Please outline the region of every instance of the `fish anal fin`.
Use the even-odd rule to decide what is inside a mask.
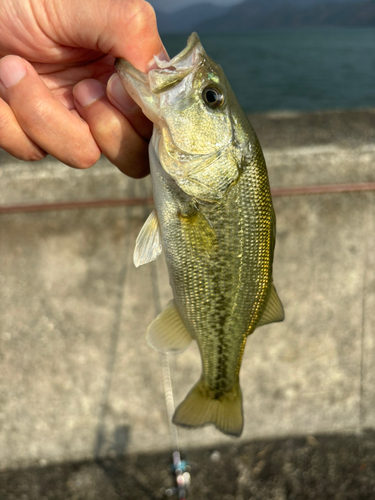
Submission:
[[[133,259],[135,267],[138,267],[157,259],[157,258],[162,252],[161,238],[159,224],[155,210],[154,209],[144,224],[136,240]]]
[[[169,353],[178,353],[184,351],[190,345],[192,338],[184,325],[179,312],[173,300],[171,300],[166,307],[153,321],[149,326],[147,332],[147,342],[158,351]]]
[[[274,322],[278,322],[283,321],[284,317],[284,310],[281,302],[278,296],[275,288],[273,284],[271,286],[271,291],[266,306],[258,323],[256,327],[268,324]]]
[[[174,424],[192,428],[201,427],[212,423],[217,429],[226,434],[238,437],[241,435],[243,427],[242,399],[241,390],[238,383],[231,391],[223,393],[220,397],[215,398],[202,379],[191,389],[191,390],[176,410],[173,419]]]

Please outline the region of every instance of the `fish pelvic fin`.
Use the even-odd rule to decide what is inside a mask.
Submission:
[[[165,308],[152,322],[149,326],[147,332],[147,340],[149,344],[157,350],[163,352],[176,354],[185,350],[190,344],[192,340],[192,337],[185,327],[180,314],[175,304],[173,298]]]
[[[212,423],[219,430],[225,434],[238,437],[242,434],[243,426],[242,395],[239,383],[230,391],[223,393],[219,397],[215,397],[214,393],[209,389],[202,378],[191,390],[176,410],[172,420],[174,424],[190,428],[201,427]]]

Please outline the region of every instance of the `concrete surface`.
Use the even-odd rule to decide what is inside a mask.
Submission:
[[[153,459],[158,473],[148,498],[158,498],[164,481],[157,482],[169,454],[169,432],[162,386],[159,354],[147,346],[144,336],[148,324],[171,296],[163,259],[135,270],[132,264],[133,243],[151,207],[140,207],[95,208],[0,215],[0,471],[0,498],[71,498],[143,498],[136,488],[120,494],[106,485],[113,472],[105,470],[106,457],[119,467],[130,467],[142,474],[150,474]],[[374,470],[373,436],[362,432],[375,426],[375,354],[374,345],[375,309],[375,192],[354,192],[274,198],[278,229],[273,279],[286,310],[285,322],[260,328],[249,338],[241,371],[245,419],[244,436],[234,441],[209,427],[195,431],[181,430],[179,434],[184,453],[192,453],[200,471],[200,458],[221,445],[224,468],[232,467],[234,485],[217,498],[320,498],[372,498]],[[272,188],[305,185],[375,182],[375,114],[374,110],[349,112],[293,113],[258,115],[250,117],[264,148]],[[20,163],[0,152],[0,205],[7,205],[124,198],[145,198],[150,196],[150,180],[134,181],[126,178],[103,159],[89,171],[72,170],[49,158],[37,164]],[[320,434],[319,443],[326,443],[327,459],[339,464],[347,442],[366,449],[365,479],[344,487],[334,496],[334,476],[326,478],[327,495],[314,495],[314,453],[308,451],[299,474],[277,458],[275,492],[254,493],[258,483],[251,473],[258,447],[270,446],[280,458],[289,442],[285,437],[302,436],[293,441],[296,455],[304,457],[305,438]],[[170,359],[176,400],[180,401],[200,375],[200,359],[195,345],[186,352]],[[312,487],[309,497],[293,486],[301,482]],[[35,486],[50,474],[52,479],[44,490]],[[52,484],[61,470],[60,493]],[[362,496],[347,496],[356,488],[363,488]],[[348,474],[350,460],[336,474]],[[86,460],[77,466],[53,465]],[[195,483],[204,486],[203,479],[197,474]],[[192,498],[210,498],[208,492]],[[19,484],[26,487],[22,497]]]

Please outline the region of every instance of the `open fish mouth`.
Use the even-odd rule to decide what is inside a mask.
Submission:
[[[180,80],[185,76],[199,64],[201,58],[205,56],[205,52],[202,46],[199,38],[196,33],[192,33],[188,39],[186,47],[178,54],[169,61],[162,60],[154,55],[154,60],[157,66],[147,74],[138,70],[127,61],[121,58],[117,58],[115,62],[115,67],[119,74],[125,77],[128,76],[136,82],[145,84],[149,82],[150,89],[154,92],[158,92],[161,86],[159,80],[165,79],[166,86],[170,86],[171,82],[167,82],[174,74],[176,79]]]
[[[115,67],[121,79],[122,83],[134,101],[138,104],[149,119],[155,123],[158,117],[156,115],[159,104],[158,95],[176,86],[190,74],[195,71],[207,56],[196,33],[192,33],[187,42],[187,46],[178,54],[169,61],[162,60],[154,55],[154,60],[157,67],[151,70],[147,74],[138,70],[127,61],[118,57],[115,62]]]

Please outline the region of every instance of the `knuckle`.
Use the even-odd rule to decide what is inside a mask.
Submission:
[[[136,29],[138,31],[144,31],[148,30],[151,24],[156,24],[156,16],[155,11],[151,4],[143,0],[137,2],[134,14],[131,21],[132,29]]]
[[[28,113],[28,120],[32,123],[39,123],[37,122],[47,123],[51,122],[51,108],[50,104],[47,100],[39,99],[33,103],[34,113]]]
[[[94,125],[90,123],[92,132],[96,140],[97,140],[101,143],[105,141],[111,143],[115,141],[120,141],[122,137],[123,132],[120,119],[113,113],[111,114],[106,114],[106,118],[97,121]]]
[[[4,114],[3,116],[0,112],[0,140],[4,136],[6,132],[9,128],[9,120],[7,116]]]
[[[96,164],[100,157],[101,153],[99,149],[91,146],[82,149],[84,150],[72,159],[68,164],[74,168],[81,169],[87,169],[91,167]]]

